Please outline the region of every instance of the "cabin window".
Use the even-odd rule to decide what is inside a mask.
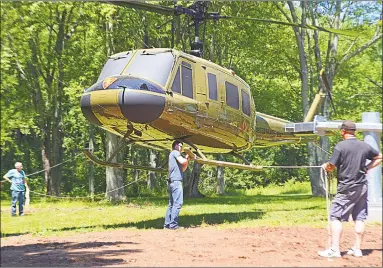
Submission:
[[[131,63],[128,67],[125,73],[131,76],[142,78],[155,82],[162,86],[165,86],[171,70],[174,60],[174,55],[170,52],[157,52],[143,51],[136,54]]]
[[[171,88],[172,92],[181,93],[181,89],[180,74],[180,68],[178,68],[176,75],[174,79],[173,84]]]
[[[183,61],[182,64],[182,65],[191,69],[192,67],[191,68],[191,64],[188,63]]]
[[[126,66],[132,57],[133,53],[129,52],[125,53],[124,53],[116,55],[117,56],[113,58],[109,58],[104,66],[98,79],[97,82],[101,81],[108,77],[118,75],[120,75],[123,70]]]
[[[239,109],[239,100],[238,87],[228,82],[225,82],[226,92],[226,104],[231,107],[235,109]]]
[[[209,95],[209,99],[213,100],[217,100],[218,98],[217,82],[216,75],[211,73],[208,73],[208,81]]]
[[[192,72],[191,65],[187,63],[183,62],[182,63],[182,95],[187,96],[185,97],[193,98],[193,89]]]
[[[247,115],[250,116],[250,99],[248,94],[243,90],[241,91],[242,101],[242,112]]]

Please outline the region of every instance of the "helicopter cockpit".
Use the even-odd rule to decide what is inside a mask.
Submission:
[[[143,50],[134,52],[130,51],[117,54],[109,58],[104,67],[96,83],[84,91],[86,93],[98,90],[109,89],[125,89],[145,90],[158,93],[165,94],[164,88],[168,79],[170,73],[175,60],[175,57],[170,50],[149,52],[146,50]]]

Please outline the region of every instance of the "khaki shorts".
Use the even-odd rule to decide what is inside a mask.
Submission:
[[[331,206],[330,219],[333,220],[348,221],[351,214],[354,221],[359,220],[363,221],[367,219],[368,212],[367,199],[367,192],[368,186],[366,184],[356,186],[345,193],[337,193],[333,201]]]

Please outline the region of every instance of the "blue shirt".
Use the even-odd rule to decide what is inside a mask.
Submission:
[[[182,181],[183,179],[183,169],[182,165],[178,162],[176,158],[182,155],[181,154],[179,151],[175,150],[174,150],[169,154],[168,169],[168,177],[169,181],[173,182],[174,181]]]
[[[16,168],[11,170],[9,170],[5,176],[9,178],[11,181],[11,188],[9,188],[13,191],[25,191],[25,187],[24,183],[25,175],[24,171],[22,169],[19,173]]]

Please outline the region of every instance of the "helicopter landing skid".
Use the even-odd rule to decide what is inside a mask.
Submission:
[[[220,161],[207,159],[198,158],[190,149],[187,148],[183,150],[191,157],[189,158],[194,159],[197,163],[201,164],[205,164],[209,165],[225,167],[241,169],[245,170],[256,171],[260,171],[264,168],[262,166],[258,166],[242,164],[231,162]]]
[[[167,169],[157,168],[145,166],[133,165],[122,163],[118,163],[107,161],[103,161],[94,156],[89,150],[84,150],[84,153],[87,158],[94,163],[102,166],[127,169],[132,169],[149,171],[161,173],[168,173]]]

